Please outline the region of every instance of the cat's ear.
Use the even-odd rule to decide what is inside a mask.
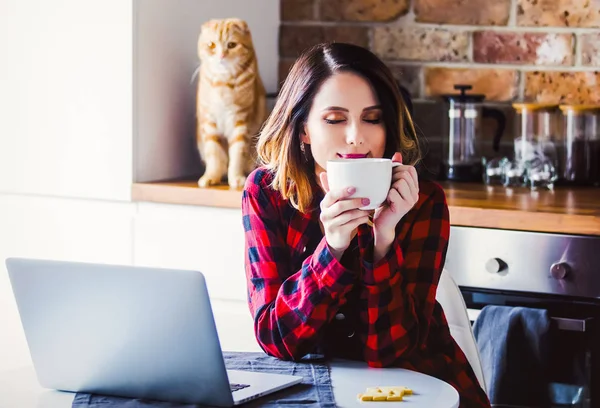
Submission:
[[[201,25],[201,32],[206,31],[212,30],[214,27],[216,23],[216,20],[212,19],[205,22]]]
[[[248,34],[249,32],[249,28],[247,22],[241,19],[232,19],[232,22],[240,32],[244,34]]]

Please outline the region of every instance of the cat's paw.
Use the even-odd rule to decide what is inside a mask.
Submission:
[[[204,174],[198,181],[198,185],[200,188],[204,188],[212,186],[221,184],[221,178],[212,175]]]
[[[231,175],[233,176],[228,176],[228,183],[230,188],[233,189],[241,189],[243,188],[246,181],[246,176],[244,175]]]

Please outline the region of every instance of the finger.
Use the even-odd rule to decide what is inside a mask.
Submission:
[[[399,175],[407,173],[410,174],[410,169],[414,167],[412,166],[403,165],[399,165],[393,168],[392,176],[397,178]]]
[[[355,219],[343,225],[342,227],[344,231],[345,232],[349,233],[359,226],[360,225],[369,223],[369,219],[368,215],[367,215]]]
[[[418,175],[416,168],[414,166],[410,166],[409,170],[408,171],[411,176],[413,181],[413,185],[416,189],[417,193],[419,188]]]
[[[391,188],[389,192],[388,193],[387,199],[388,205],[390,208],[392,212],[396,212],[399,208],[400,203],[402,202],[402,198],[398,191],[397,192],[396,188]]]
[[[339,200],[331,205],[331,206],[323,210],[321,214],[325,216],[325,220],[333,219],[343,213],[349,211],[354,210],[369,204],[368,199],[358,198]]]
[[[408,182],[407,183],[406,179],[401,179],[401,180],[394,184],[394,188],[398,191],[403,200],[409,201],[407,202],[412,202],[413,198],[413,193],[412,195],[411,189]]]
[[[399,152],[395,152],[392,158],[393,163],[394,162],[397,162],[402,163],[402,154]]]
[[[403,178],[405,178],[409,184],[414,194],[418,194],[419,189],[418,180],[418,176],[416,170],[413,166],[398,166],[401,167],[407,167],[401,170],[394,174],[392,179],[393,183],[398,181]]]
[[[336,227],[340,227],[356,219],[364,217],[368,217],[369,212],[365,210],[360,210],[356,209],[358,210],[347,211],[332,219],[328,224],[328,228]]]
[[[419,193],[419,189],[418,174],[415,168],[411,167],[408,172],[412,178],[412,182],[408,183],[414,198],[416,202],[417,199],[418,201]]]
[[[327,192],[321,203],[321,209],[323,210],[331,206],[339,200],[343,200],[349,197],[357,190],[353,187],[348,187],[348,188],[337,190],[331,190]]]
[[[396,166],[393,170],[393,176],[397,176],[405,173],[410,174],[411,178],[416,182],[418,179],[416,170],[414,166],[402,165],[398,165],[400,166]]]
[[[405,172],[404,174],[400,176],[394,181],[393,185],[397,185],[400,181],[404,180],[406,182],[410,189],[410,193],[416,200],[418,197],[419,193],[419,189],[418,184],[415,184],[408,172]]]
[[[330,189],[329,188],[327,176],[327,173],[324,171],[319,174],[319,175],[322,187],[325,192],[328,193]]]

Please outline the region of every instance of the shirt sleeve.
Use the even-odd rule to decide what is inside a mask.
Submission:
[[[278,358],[296,360],[313,351],[319,339],[320,329],[332,320],[339,307],[346,301],[345,296],[356,282],[357,274],[344,267],[332,254],[324,237],[313,253],[307,257],[298,271],[290,270],[290,250],[281,231],[282,227],[278,212],[266,193],[255,184],[252,189],[245,189],[242,198],[242,208],[246,250],[245,269],[247,279],[249,308],[254,318],[254,328],[257,341],[265,353]]]
[[[408,358],[413,351],[417,350],[426,343],[435,304],[437,287],[445,260],[450,230],[448,207],[443,190],[436,186],[434,193],[428,196],[417,211],[406,235],[402,239],[398,233],[389,252],[375,264],[363,259],[363,278],[364,288],[362,296],[366,301],[367,309],[360,315],[365,328],[364,338],[365,350],[365,360],[373,367],[391,366],[398,358]]]

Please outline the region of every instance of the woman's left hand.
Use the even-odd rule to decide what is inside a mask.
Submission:
[[[417,202],[419,197],[419,191],[418,176],[414,166],[400,165],[393,168],[392,173],[392,184],[385,202],[382,206],[375,210],[373,221],[375,244],[376,249],[383,246],[389,248],[395,237],[395,230],[396,226],[403,216],[407,214]],[[402,162],[402,157],[400,153],[395,153],[392,159],[395,162]]]

